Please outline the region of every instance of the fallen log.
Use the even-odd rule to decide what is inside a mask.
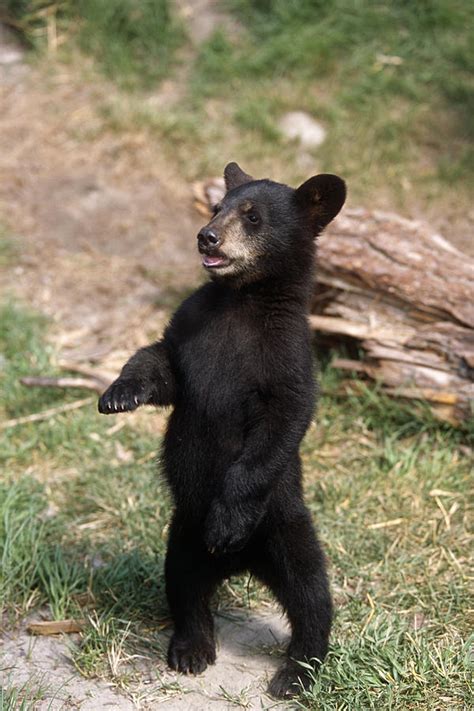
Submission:
[[[333,364],[343,370],[356,372],[379,383],[390,396],[427,400],[437,417],[458,424],[472,417],[474,398],[474,259],[462,253],[423,223],[406,219],[394,214],[346,208],[318,240],[318,268],[310,324],[330,344],[353,343],[361,360],[336,358]],[[224,182],[217,178],[193,184],[195,204],[202,214],[209,214],[211,206],[223,197]]]

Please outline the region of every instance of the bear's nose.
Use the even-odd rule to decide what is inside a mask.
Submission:
[[[215,248],[220,244],[221,240],[213,229],[208,227],[203,227],[198,234],[198,241],[199,247],[204,249],[209,248]]]

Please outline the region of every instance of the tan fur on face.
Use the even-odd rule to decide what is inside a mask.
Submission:
[[[217,270],[210,271],[211,278],[216,279],[223,277],[231,277],[235,283],[244,284],[254,280],[260,276],[260,259],[264,251],[264,241],[261,234],[247,234],[243,223],[245,213],[251,210],[253,206],[251,201],[246,201],[236,208],[219,212],[208,224],[213,227],[221,240],[218,250],[230,260],[230,264],[221,267]]]
[[[241,263],[252,263],[259,255],[256,242],[245,232],[239,215],[236,210],[232,210],[224,215],[220,220],[218,217],[215,223],[222,241],[221,246],[222,251],[232,260],[237,260]]]

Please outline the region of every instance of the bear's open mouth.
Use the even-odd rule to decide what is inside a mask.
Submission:
[[[213,256],[209,255],[202,255],[202,263],[205,268],[218,268],[230,265],[230,259],[224,256],[214,255]]]

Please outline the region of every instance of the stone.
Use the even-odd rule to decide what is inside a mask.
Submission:
[[[13,32],[7,27],[0,22],[0,65],[9,65],[16,64],[22,61],[24,56],[24,51]]]
[[[284,115],[279,123],[279,127],[284,136],[290,139],[299,139],[300,143],[307,148],[316,147],[322,144],[326,137],[326,132],[322,125],[313,118],[308,113],[301,111],[294,111]]]

